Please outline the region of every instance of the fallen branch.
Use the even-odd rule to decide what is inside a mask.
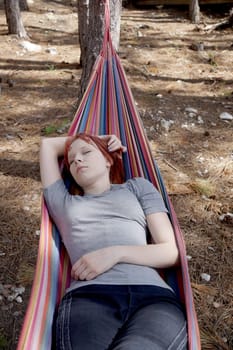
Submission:
[[[165,159],[162,160],[167,164],[167,165],[173,169],[178,172],[178,169],[174,166],[168,161]]]
[[[208,25],[204,27],[204,31],[213,32],[211,31],[218,30],[222,30],[231,27],[233,27],[233,7],[230,11],[229,17],[226,19],[220,22],[216,23],[212,25]]]

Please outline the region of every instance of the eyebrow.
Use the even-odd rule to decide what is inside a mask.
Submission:
[[[70,151],[68,153],[68,160],[70,160],[75,154],[74,150],[72,153],[72,144],[70,147]],[[85,150],[85,148],[89,146],[90,145],[92,145],[87,143],[87,145],[84,145],[80,147],[80,151]]]

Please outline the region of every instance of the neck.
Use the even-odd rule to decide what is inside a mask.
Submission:
[[[105,181],[104,182],[103,177],[100,181],[96,181],[95,183],[88,185],[84,188],[84,195],[86,194],[97,195],[109,190],[111,188],[111,184],[109,178],[105,179]]]

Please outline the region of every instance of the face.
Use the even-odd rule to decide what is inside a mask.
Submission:
[[[85,193],[85,188],[95,185],[97,182],[107,178],[109,179],[109,174],[110,164],[95,144],[91,140],[91,143],[88,143],[81,139],[77,139],[72,143],[68,152],[68,160],[70,167],[70,171],[73,177],[77,183],[82,187]]]

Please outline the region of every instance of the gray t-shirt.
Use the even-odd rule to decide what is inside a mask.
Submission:
[[[98,195],[87,195],[81,196],[69,194],[64,184],[63,180],[58,180],[44,190],[44,195],[50,215],[58,228],[65,246],[69,255],[72,265],[82,256],[87,253],[95,250],[110,246],[119,245],[146,245],[146,215],[158,212],[167,212],[160,194],[150,182],[143,178],[133,178],[123,184],[111,185],[111,189]],[[98,276],[90,281],[72,281],[69,291],[75,288],[91,284],[102,284],[131,285],[133,284],[152,285],[171,289],[162,279],[154,268],[134,264],[118,263],[109,270]]]

